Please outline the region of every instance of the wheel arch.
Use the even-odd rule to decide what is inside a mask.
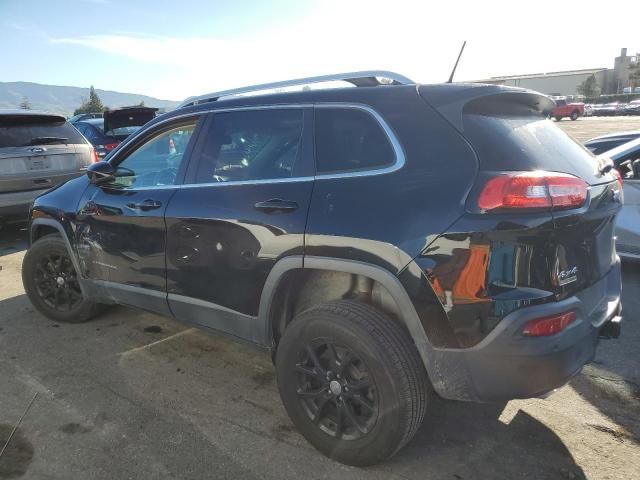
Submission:
[[[40,238],[51,233],[57,233],[60,235],[64,242],[74,267],[79,275],[81,271],[77,256],[75,254],[64,226],[59,222],[53,219],[47,218],[35,218],[30,224],[30,232],[29,241],[31,245]]]
[[[258,317],[261,325],[265,327],[264,335],[267,342],[275,349],[277,344],[275,336],[274,311],[276,300],[282,289],[287,275],[295,271],[303,272],[313,270],[342,273],[362,276],[372,280],[383,287],[395,303],[399,322],[407,329],[418,349],[427,368],[425,355],[427,350],[431,350],[431,346],[421,323],[420,319],[411,299],[399,279],[391,272],[379,266],[359,261],[325,257],[292,256],[284,258],[277,262],[268,276],[261,296]]]

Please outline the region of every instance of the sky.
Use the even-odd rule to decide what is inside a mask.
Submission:
[[[167,0],[0,0],[0,43],[2,54],[0,81],[20,81],[96,88],[149,95],[162,99],[181,100],[189,96],[236,87],[309,76],[361,70],[393,70],[423,84],[447,80],[463,40],[468,42],[456,74],[456,80],[475,80],[494,76],[613,66],[613,60],[625,46],[631,55],[640,52],[640,39],[635,28],[625,28],[625,10],[635,19],[636,1],[615,2],[616,15],[600,21],[601,3],[574,0],[448,1],[273,0],[267,1]]]

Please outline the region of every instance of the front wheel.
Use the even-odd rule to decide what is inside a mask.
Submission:
[[[427,376],[418,352],[408,333],[396,322],[377,309],[363,303],[351,301],[337,301],[316,306],[299,314],[285,331],[278,347],[276,362],[278,386],[285,408],[296,427],[309,442],[327,456],[346,464],[360,466],[372,465],[391,457],[411,439],[422,422],[426,410],[428,390]]]
[[[59,235],[48,235],[39,239],[29,248],[23,260],[22,273],[23,284],[27,295],[36,309],[45,316],[54,321],[72,323],[80,323],[88,320],[98,312],[99,306],[85,297],[80,287],[78,276],[63,240]]]

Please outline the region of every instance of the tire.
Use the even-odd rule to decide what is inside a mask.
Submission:
[[[570,119],[573,121],[577,120],[579,117],[579,112],[576,110],[574,110],[571,114]]]
[[[563,117],[559,116],[556,116],[554,117],[556,121],[557,122],[561,121]]]
[[[276,353],[276,369],[278,386],[285,408],[296,427],[311,444],[328,457],[348,465],[365,466],[381,462],[391,457],[411,439],[421,424],[425,414],[429,392],[427,375],[417,350],[409,334],[396,322],[380,311],[366,304],[353,301],[336,301],[315,306],[299,314],[285,331]]]
[[[63,239],[59,235],[51,234],[43,237],[36,241],[29,249],[25,255],[22,267],[22,280],[27,295],[35,308],[46,317],[56,322],[73,323],[81,323],[89,320],[100,310],[100,306],[86,298],[81,292],[76,272]],[[58,300],[61,304],[56,308]],[[59,277],[62,284],[58,283]]]

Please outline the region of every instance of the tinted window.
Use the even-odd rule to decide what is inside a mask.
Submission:
[[[478,156],[481,169],[491,171],[522,171],[543,170],[568,173],[578,176],[592,184],[605,182],[597,172],[597,161],[588,150],[548,120],[543,120],[536,116],[494,116],[474,114],[465,114],[464,119],[464,135],[474,148]]]
[[[316,165],[318,173],[346,172],[373,169],[389,166],[395,162],[395,154],[387,136],[376,119],[370,114],[362,110],[342,108],[316,108],[315,113],[315,133]]]
[[[303,124],[303,111],[299,109],[276,109],[272,110],[243,111],[214,114],[213,123],[201,152],[195,183],[205,183],[287,178],[298,176],[297,172],[300,164]]]
[[[0,117],[0,148],[7,147],[14,147],[51,144],[84,144],[85,141],[80,134],[72,125],[57,117],[18,115],[4,115]]]
[[[195,122],[177,127],[159,134],[148,140],[131,152],[118,166],[116,170],[116,179],[111,185],[121,188],[134,188],[167,185],[175,185],[178,171],[181,164],[189,142],[195,129]]]

